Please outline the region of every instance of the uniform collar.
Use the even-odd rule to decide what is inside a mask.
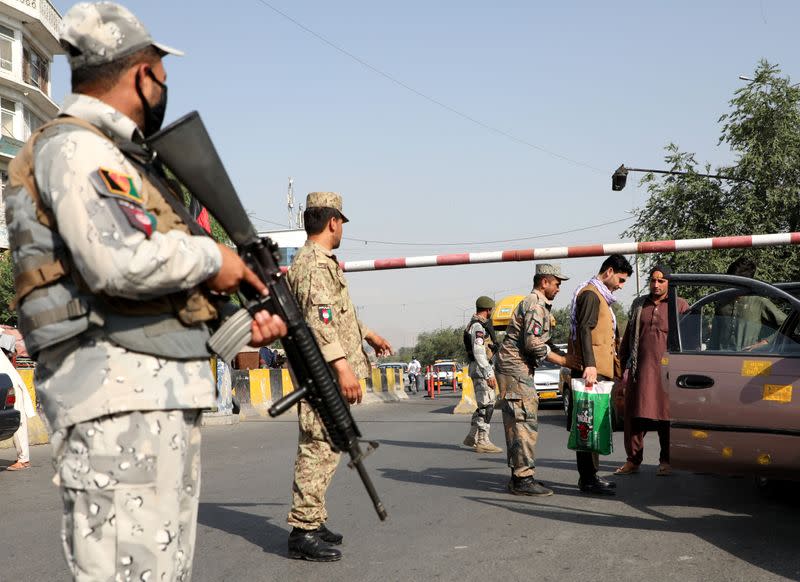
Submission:
[[[551,306],[552,302],[546,298],[546,297],[542,292],[537,289],[533,289],[533,294],[537,296],[541,302],[545,303],[546,305]]]
[[[67,115],[80,118],[92,124],[111,137],[137,142],[141,142],[143,137],[136,123],[130,118],[99,99],[84,94],[72,93],[65,98],[61,113]]]
[[[311,248],[315,251],[323,254],[326,256],[331,258],[335,260],[335,256],[331,250],[325,248],[316,242],[309,239],[307,239],[305,245]]]

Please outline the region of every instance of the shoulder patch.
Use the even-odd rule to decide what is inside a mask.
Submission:
[[[482,330],[478,331],[476,331],[475,334],[476,338],[481,338],[481,339],[485,337],[485,332]]]
[[[92,182],[99,194],[106,196],[122,199],[141,206],[143,203],[142,197],[136,188],[133,177],[127,174],[105,168],[99,168],[91,177]]]
[[[132,226],[136,229],[144,233],[147,238],[150,238],[155,228],[156,222],[155,216],[138,205],[122,200],[117,200],[116,202]]]
[[[320,306],[318,309],[319,317],[323,324],[328,325],[332,322],[333,316],[333,312],[331,306]]]

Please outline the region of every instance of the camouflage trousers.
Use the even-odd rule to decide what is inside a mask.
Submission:
[[[308,530],[316,529],[326,522],[328,516],[325,501],[325,494],[338,465],[341,454],[333,452],[327,441],[323,424],[315,411],[305,401],[301,401],[298,409],[299,437],[292,490],[292,505],[287,521],[290,526]]]
[[[470,378],[472,379],[477,407],[471,418],[471,427],[478,433],[483,433],[488,437],[490,429],[490,422],[493,411],[496,398],[495,390],[488,386],[486,379],[476,374],[470,374]],[[469,369],[472,371],[472,364]]]
[[[512,470],[515,477],[533,476],[535,466],[535,449],[538,437],[538,397],[532,376],[517,377],[498,373],[496,377],[500,392],[504,397],[502,408],[507,450],[507,457],[508,465]]]
[[[63,549],[74,580],[79,582],[120,580],[185,581],[190,580],[196,530],[200,479],[200,412],[196,410],[157,410],[120,413],[83,422],[55,432],[52,438],[54,461],[64,506],[62,529]]]

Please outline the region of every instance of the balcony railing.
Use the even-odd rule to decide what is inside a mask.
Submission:
[[[49,0],[10,0],[8,4],[19,6],[25,12],[37,18],[54,37],[58,38],[61,21],[61,17],[56,9]]]

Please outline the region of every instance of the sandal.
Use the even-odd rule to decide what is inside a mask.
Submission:
[[[638,473],[639,469],[639,466],[635,464],[630,462],[626,462],[625,464],[614,471],[614,475],[626,475],[631,474]]]
[[[11,471],[17,471],[31,468],[30,462],[24,462],[18,461],[13,464],[7,467],[6,470]]]
[[[668,476],[672,474],[671,466],[667,463],[661,463],[658,468],[656,472],[656,476]]]

